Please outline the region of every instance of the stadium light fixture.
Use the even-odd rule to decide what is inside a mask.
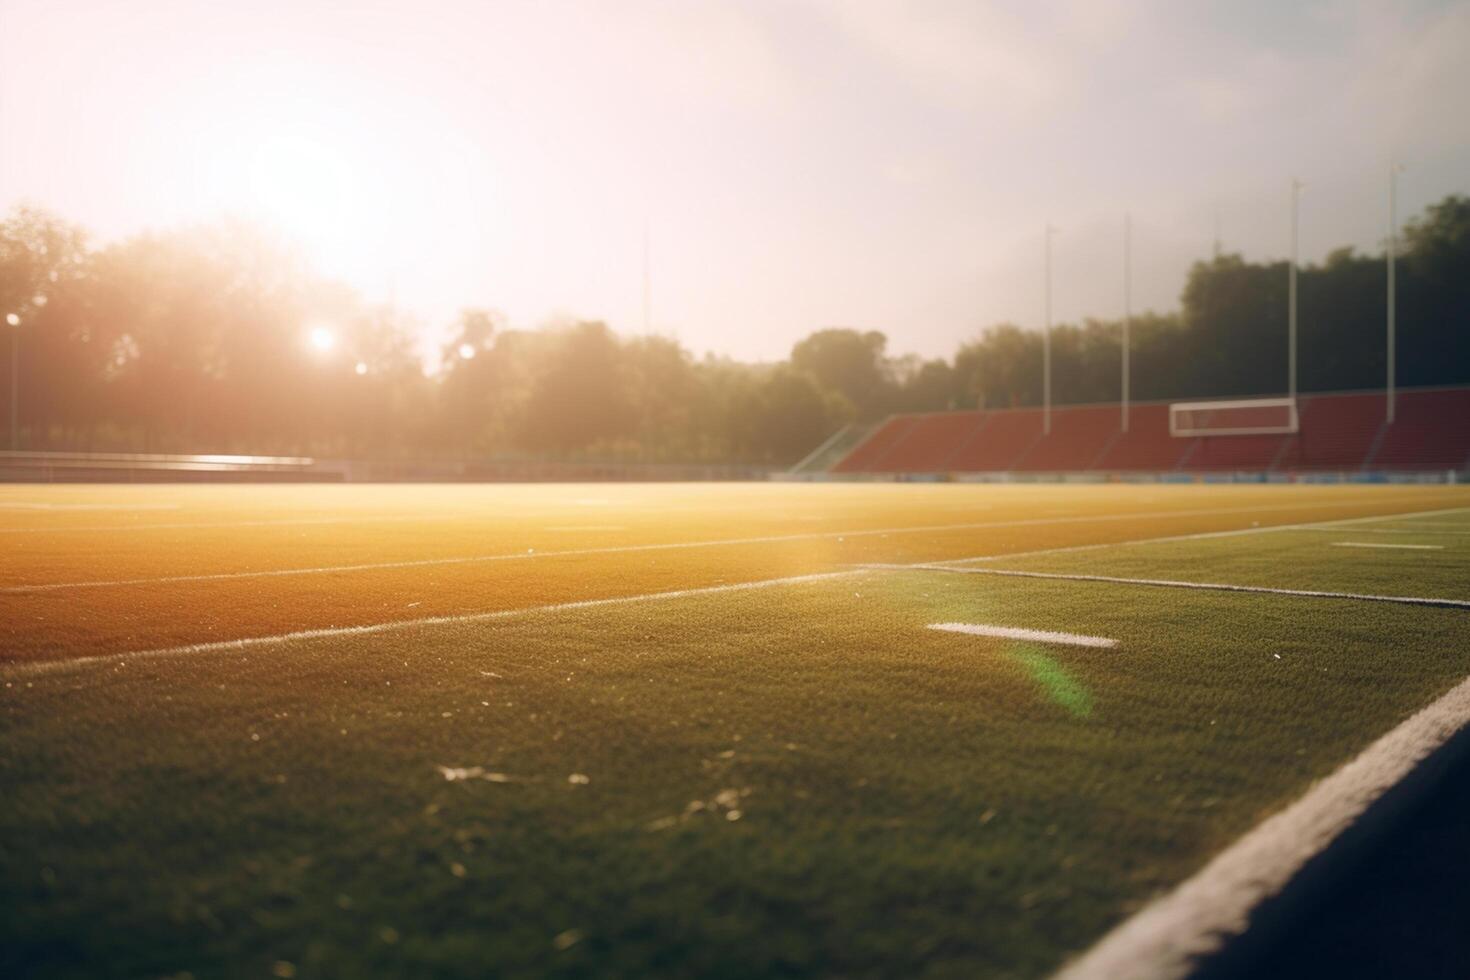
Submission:
[[[358,361],[355,366],[354,371],[357,376],[365,376],[368,372],[368,367],[366,363],[361,361]]]
[[[457,353],[462,360],[471,360],[477,355],[477,348],[472,344],[467,342],[461,344],[458,348]]]

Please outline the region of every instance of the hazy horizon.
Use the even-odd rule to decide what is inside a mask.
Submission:
[[[653,4],[257,4],[246,10],[173,3],[0,2],[0,209],[30,202],[86,226],[102,241],[236,214],[271,225],[301,243],[321,271],[417,313],[437,338],[461,306],[498,308],[519,328],[562,315],[604,320],[621,333],[642,332],[643,233],[650,230],[654,332],[677,336],[689,349],[752,360],[782,357],[807,333],[832,324],[885,331],[893,351],[943,356],[991,322],[1040,326],[1042,225],[1054,223],[1055,321],[1122,312],[1121,235],[1124,211],[1134,219],[1134,310],[1174,308],[1187,266],[1220,244],[1255,261],[1288,254],[1288,180],[1303,178],[1301,258],[1315,262],[1340,245],[1376,250],[1385,236],[1387,164],[1400,158],[1400,220],[1464,186],[1470,167],[1470,120],[1456,105],[1470,85],[1470,5],[1459,3],[1276,5],[1127,3],[894,5],[838,2]]]

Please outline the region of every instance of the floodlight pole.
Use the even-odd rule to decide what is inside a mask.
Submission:
[[[1299,221],[1298,215],[1300,191],[1304,185],[1294,177],[1291,183],[1291,255],[1289,267],[1289,361],[1288,368],[1289,396],[1294,406],[1297,394],[1298,331],[1297,292]]]
[[[1397,234],[1396,211],[1396,185],[1397,175],[1403,168],[1396,162],[1389,165],[1389,232],[1386,253],[1387,275],[1386,328],[1386,420],[1389,425],[1395,421],[1396,407],[1396,238]]]
[[[643,228],[642,255],[643,260],[642,279],[642,331],[645,336],[650,334],[651,330],[651,250],[649,220],[645,217]]]
[[[1043,345],[1043,435],[1049,435],[1051,430],[1051,360],[1050,333],[1052,324],[1051,295],[1052,284],[1051,279],[1051,242],[1055,229],[1048,223],[1045,228],[1044,241],[1044,322]]]
[[[19,443],[18,415],[20,327],[18,323],[8,326],[12,336],[10,394],[10,449],[17,452],[20,448]]]
[[[1131,348],[1130,344],[1131,320],[1131,215],[1125,213],[1123,253],[1124,261],[1124,316],[1122,332],[1121,425],[1122,432],[1127,433],[1129,429],[1130,395],[1130,364]]]

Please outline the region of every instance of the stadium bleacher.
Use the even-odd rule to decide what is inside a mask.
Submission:
[[[1368,461],[1370,467],[1378,469],[1463,469],[1470,452],[1470,387],[1416,392],[1410,397],[1407,392],[1399,398],[1395,423],[1386,429],[1381,443]]]
[[[876,464],[883,472],[932,472],[942,470],[947,464],[948,456],[959,446],[964,445],[984,419],[981,412],[953,412],[928,414],[913,417],[914,422]]]
[[[833,465],[832,472],[858,472],[873,471],[884,455],[905,436],[914,423],[914,416],[900,415],[888,420]]]
[[[948,460],[952,471],[1001,471],[1013,469],[1017,463],[1043,435],[1042,412],[1035,410],[1011,410],[980,413],[984,415],[966,441],[958,446]]]
[[[1105,471],[1142,471],[1161,472],[1174,471],[1199,440],[1174,438],[1170,436],[1167,404],[1147,404],[1133,405],[1130,410],[1129,432],[1118,435],[1097,462],[1096,468]]]
[[[1242,435],[1170,434],[1168,402],[1142,403],[1131,407],[1129,431],[1122,432],[1119,404],[1057,407],[1052,410],[1051,433],[1044,433],[1042,410],[1034,408],[896,415],[888,419],[831,467],[834,474],[1039,473],[1201,473],[1224,472],[1277,473],[1460,472],[1470,469],[1470,388],[1404,389],[1398,395],[1395,422],[1387,423],[1383,391],[1303,395],[1298,400],[1298,432]]]

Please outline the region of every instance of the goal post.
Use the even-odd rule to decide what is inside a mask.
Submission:
[[[1171,436],[1180,437],[1293,434],[1299,431],[1299,416],[1297,402],[1292,398],[1263,398],[1174,403],[1169,406],[1169,426]]]

